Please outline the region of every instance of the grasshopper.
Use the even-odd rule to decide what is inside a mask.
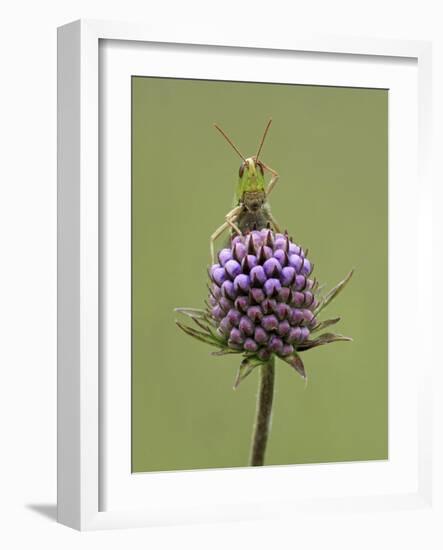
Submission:
[[[226,230],[231,229],[231,234],[243,235],[252,230],[260,230],[271,226],[275,231],[280,232],[278,225],[271,213],[268,198],[279,178],[278,173],[259,159],[265,139],[272,121],[270,118],[265,129],[257,151],[256,155],[246,158],[222,129],[217,124],[213,124],[242,160],[239,171],[239,176],[234,199],[234,207],[225,215],[225,222],[210,236],[210,251],[213,264],[215,262],[214,243]],[[269,172],[271,176],[269,183],[265,182],[265,172]]]

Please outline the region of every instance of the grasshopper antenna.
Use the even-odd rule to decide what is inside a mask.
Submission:
[[[258,151],[256,155],[256,159],[255,160],[257,161],[261,152],[264,142],[270,126],[272,122],[272,117],[267,124],[267,125],[264,131],[263,136],[260,143]]]
[[[226,140],[232,147],[236,152],[242,159],[245,163],[246,161],[245,157],[244,157],[236,146],[223,130],[216,124],[214,122],[214,127],[219,131]]]

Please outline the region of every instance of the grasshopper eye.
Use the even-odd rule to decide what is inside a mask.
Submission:
[[[264,172],[263,165],[260,163],[262,162],[257,162],[257,166],[258,166],[262,176],[263,174],[264,176]]]
[[[243,162],[240,166],[239,171],[239,177],[242,178],[244,173],[245,165]]]

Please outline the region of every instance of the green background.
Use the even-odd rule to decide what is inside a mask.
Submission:
[[[202,307],[206,296],[206,268],[209,262],[209,236],[222,222],[231,206],[240,160],[211,124],[218,122],[247,157],[255,153],[268,117],[274,118],[261,158],[280,173],[280,180],[271,197],[273,215],[297,242],[308,248],[316,277],[330,289],[354,266],[357,270],[347,289],[331,304],[321,317],[343,316],[337,331],[353,337],[353,343],[337,343],[307,352],[303,357],[308,375],[308,385],[284,363],[277,361],[275,402],[266,464],[276,464],[387,459],[387,212],[388,92],[383,90],[132,77],[133,178],[132,187],[132,467],[135,472],[163,470],[246,466],[248,458],[257,387],[257,373],[253,373],[236,391],[231,390],[239,357],[211,357],[210,348],[182,333],[174,324],[174,306]]]

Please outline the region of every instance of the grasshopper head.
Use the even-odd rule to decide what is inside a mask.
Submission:
[[[239,173],[239,177],[236,192],[236,197],[238,202],[245,202],[245,194],[260,194],[265,192],[265,185],[264,168],[262,163],[254,157],[244,159],[246,160],[240,165]]]
[[[219,131],[239,156],[242,160],[239,171],[239,178],[236,190],[236,200],[237,204],[244,204],[248,210],[258,210],[265,200],[265,179],[264,175],[265,165],[258,160],[268,131],[272,121],[271,118],[268,122],[259,145],[258,150],[256,155],[248,158],[244,157],[237,147],[221,128],[215,124],[215,128]]]

